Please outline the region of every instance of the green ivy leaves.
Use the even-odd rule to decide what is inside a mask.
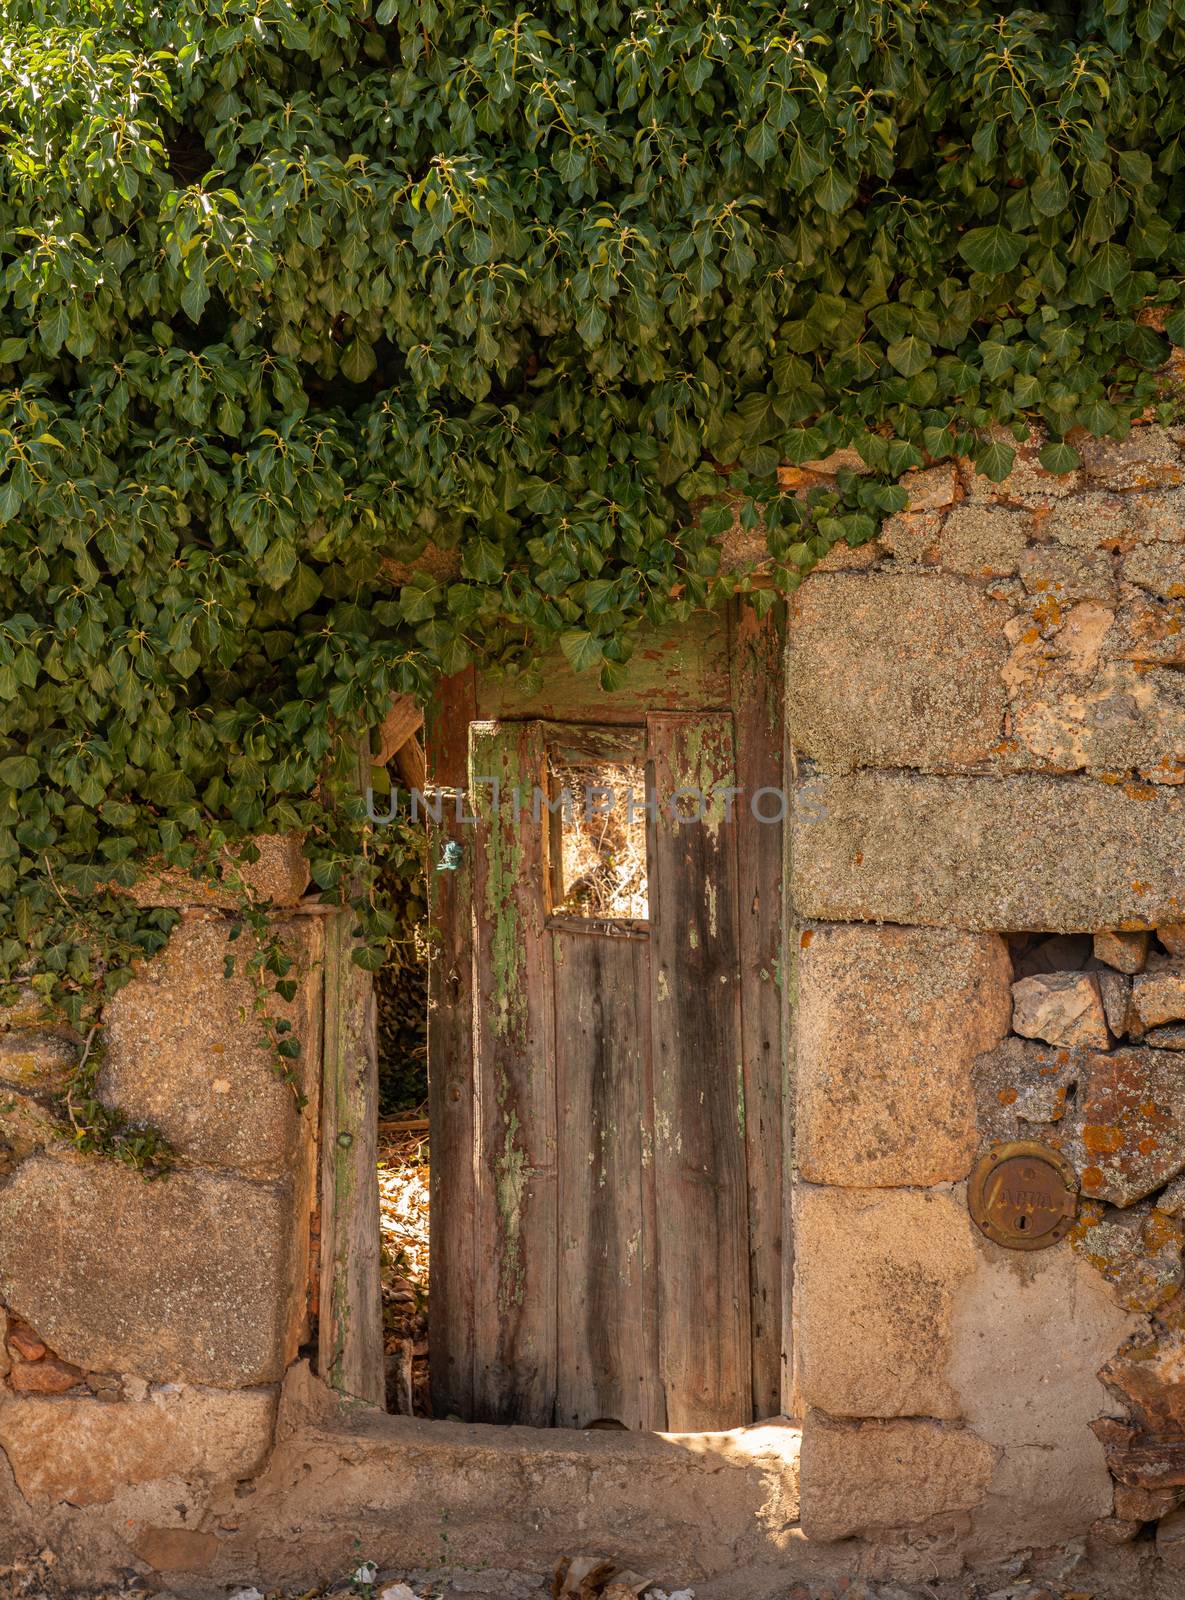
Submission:
[[[0,975],[36,967],[72,1003],[136,949],[135,922],[83,916],[82,902],[153,854],[190,870],[197,841],[304,827],[317,881],[332,893],[351,877],[363,826],[342,741],[379,720],[388,700],[474,662],[517,672],[557,645],[572,668],[620,682],[638,632],[754,586],[753,572],[721,563],[722,542],[764,540],[765,580],[789,591],[837,539],[859,544],[904,500],[895,480],[926,461],[964,455],[998,482],[1036,424],[1047,471],[1074,470],[1073,429],[1119,434],[1158,396],[1156,370],[1185,335],[1184,5],[1107,0],[1065,18],[980,5],[814,6],[808,28],[768,0],[630,12],[617,0],[531,13],[496,0],[180,0],[166,7],[11,0],[0,30],[0,552],[0,909],[26,931],[6,944]],[[802,495],[778,491],[778,464],[805,466],[846,447],[869,469]],[[391,931],[373,906],[367,923],[376,940]]]
[[[1002,225],[996,225],[972,229],[963,236],[958,245],[959,255],[976,271],[996,275],[1010,272],[1017,266],[1026,248],[1026,241],[1024,237],[1010,231]]]

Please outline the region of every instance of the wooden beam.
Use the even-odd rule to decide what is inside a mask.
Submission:
[[[412,695],[402,695],[394,698],[379,731],[377,739],[377,752],[373,759],[376,765],[385,766],[423,726],[424,714],[422,706]]]
[[[433,1415],[472,1417],[474,1385],[476,1250],[476,1177],[473,978],[473,829],[460,821],[456,807],[444,805],[440,824],[428,819],[429,862],[439,861],[448,842],[460,846],[460,861],[456,871],[427,871],[430,919],[428,1039],[429,1115],[431,1125],[429,1362]],[[426,740],[433,785],[460,792],[467,787],[469,725],[476,715],[473,668],[441,681],[430,703]]]
[[[782,1412],[788,1330],[783,1298],[783,1251],[788,1248],[785,1225],[788,1178],[784,1153],[785,1052],[783,1026],[783,823],[757,819],[750,803],[758,790],[783,791],[783,631],[780,607],[760,621],[751,606],[734,609],[732,657],[738,796],[735,813],[739,893],[742,1038],[750,1257],[750,1291],[753,1349],[753,1420],[775,1416]],[[768,798],[764,814],[772,814]]]
[[[418,738],[413,733],[402,743],[394,758],[401,778],[408,789],[416,789],[423,792],[426,781],[426,760],[424,747]]]
[[[321,1378],[338,1392],[383,1408],[385,1401],[385,1368],[381,1300],[381,1244],[377,1174],[378,1099],[377,1034],[372,976],[351,960],[358,928],[355,912],[344,908],[325,920],[321,1185],[322,1237],[318,1363]],[[369,777],[367,740],[358,749],[359,782]]]

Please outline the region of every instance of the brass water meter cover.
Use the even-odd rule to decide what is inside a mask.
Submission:
[[[1061,1153],[1035,1141],[1014,1141],[993,1146],[974,1164],[968,1184],[968,1205],[973,1220],[987,1237],[1005,1248],[1033,1250],[1050,1246],[1064,1237],[1072,1225],[1077,1211],[1078,1185],[1075,1170]]]

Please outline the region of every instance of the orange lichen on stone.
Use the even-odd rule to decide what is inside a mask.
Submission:
[[[1180,1244],[1185,1232],[1180,1222],[1157,1210],[1153,1210],[1142,1230],[1143,1243],[1151,1250],[1156,1251],[1169,1244]]]
[[[1018,1093],[1016,1089],[1011,1087],[1005,1087],[999,1091],[998,1096],[999,1103],[1004,1106],[1014,1103],[1018,1097]]]
[[[1123,1131],[1120,1127],[1093,1124],[1084,1126],[1082,1134],[1084,1147],[1093,1154],[1113,1154],[1124,1146],[1125,1138]]]
[[[1032,613],[1035,621],[1043,628],[1054,629],[1059,628],[1064,618],[1064,611],[1062,605],[1055,599],[1050,597],[1035,607]]]

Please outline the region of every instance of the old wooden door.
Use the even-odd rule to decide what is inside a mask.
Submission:
[[[429,1043],[432,1166],[431,1365],[434,1412],[466,1419],[580,1427],[608,1418],[634,1428],[701,1430],[729,1427],[780,1411],[784,1360],[781,1279],[783,1066],[780,973],[782,841],[780,629],[744,613],[656,639],[636,656],[628,687],[609,696],[550,662],[538,694],[470,675],[447,682],[428,720],[429,783],[443,803],[431,844],[433,923]],[[581,901],[582,888],[565,881],[567,840],[559,778],[628,776],[644,841],[645,879],[628,913]],[[571,786],[577,811],[590,801]]]

